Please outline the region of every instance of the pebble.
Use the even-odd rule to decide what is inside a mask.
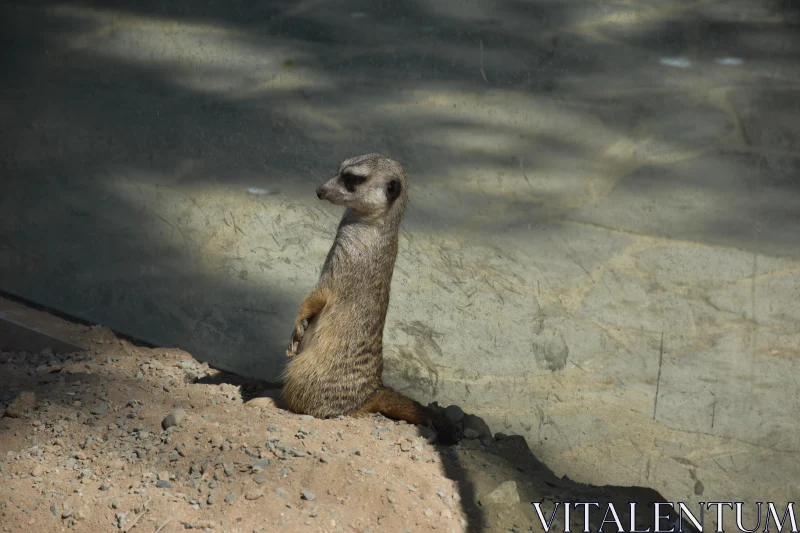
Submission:
[[[251,463],[251,467],[253,470],[258,469],[262,469],[270,465],[271,463],[270,459],[260,459],[256,460]]]
[[[505,505],[509,506],[520,503],[520,499],[515,482],[513,480],[502,483],[491,492],[485,496],[481,496],[480,501],[481,505],[494,504]]]
[[[301,495],[302,499],[309,501],[313,501],[317,498],[316,497],[313,492],[312,492],[306,489],[302,490]]]
[[[26,410],[33,409],[36,405],[36,396],[34,392],[28,391],[23,391],[7,406],[4,416],[14,418],[19,418]]]
[[[230,503],[234,501],[237,497],[237,495],[235,492],[231,492],[224,498],[224,502],[226,503]]]
[[[476,439],[480,437],[480,433],[477,431],[471,428],[466,428],[463,432],[463,434],[464,438],[469,439]]]
[[[455,405],[449,405],[444,411],[445,416],[453,423],[457,423],[462,420],[464,416],[464,412],[459,406]]]
[[[102,415],[106,413],[108,409],[108,405],[105,403],[99,403],[90,409],[90,413],[94,415]]]
[[[288,499],[289,495],[287,491],[281,487],[276,487],[275,492],[280,498],[284,499]]]
[[[263,497],[264,493],[263,490],[259,489],[252,489],[248,491],[247,491],[244,498],[250,501],[258,500],[259,498]]]
[[[165,430],[169,428],[178,426],[182,423],[185,418],[186,414],[185,410],[181,408],[177,408],[170,413],[164,418],[162,422],[162,426]]]
[[[483,419],[475,415],[469,414],[463,417],[462,421],[465,434],[468,429],[471,429],[478,433],[478,437],[487,436],[491,437],[492,433],[489,427]]]
[[[158,480],[156,483],[156,487],[159,488],[163,488],[168,489],[172,488],[172,486],[170,482],[165,480]]]

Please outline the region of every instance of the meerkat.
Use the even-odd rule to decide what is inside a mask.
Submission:
[[[374,413],[418,425],[432,424],[440,442],[455,443],[460,433],[447,418],[383,384],[383,333],[390,296],[390,288],[398,247],[398,231],[408,203],[406,171],[401,164],[386,156],[374,153],[343,160],[335,177],[318,187],[316,193],[318,198],[346,208],[317,284],[301,303],[286,355],[291,358],[284,371],[282,395],[289,409],[297,413],[327,418],[341,415],[359,417]]]

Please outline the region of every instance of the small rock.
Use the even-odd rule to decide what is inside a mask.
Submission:
[[[170,479],[170,473],[167,471],[160,471],[158,474],[158,480],[167,481]]]
[[[98,416],[102,415],[106,413],[108,409],[108,405],[105,403],[99,403],[90,409],[90,413]]]
[[[85,506],[81,506],[75,511],[73,515],[75,519],[80,521],[85,520],[89,513]]]
[[[112,510],[113,509],[119,509],[120,505],[120,503],[119,498],[114,498],[111,503]]]
[[[479,432],[471,428],[466,428],[463,432],[463,434],[464,438],[469,439],[476,439],[480,437],[480,436]]]
[[[288,499],[289,495],[287,491],[281,487],[276,487],[275,492],[280,498],[284,499]]]
[[[169,428],[178,426],[182,423],[185,418],[186,414],[185,410],[181,408],[177,408],[170,413],[164,418],[162,422],[162,426],[165,430]]]
[[[447,519],[452,518],[452,513],[450,510],[446,509],[445,509],[440,512],[440,516],[443,518]]]
[[[260,459],[256,460],[251,463],[251,468],[255,470],[259,468],[262,469],[270,465],[271,463],[270,459]]]
[[[263,476],[256,476],[258,477],[254,477],[253,480],[255,483],[260,485],[266,482],[267,480],[267,478]]]
[[[264,496],[263,490],[259,489],[252,489],[248,491],[247,491],[244,498],[250,501],[258,500],[260,498]]]
[[[34,392],[30,391],[24,391],[17,396],[6,409],[4,416],[12,418],[19,418],[22,414],[24,412],[35,407],[36,405],[36,396]]]
[[[73,515],[73,510],[70,508],[66,508],[68,509],[64,509],[61,514],[61,518],[64,519],[68,518]]]
[[[481,497],[480,501],[481,505],[496,504],[511,506],[520,502],[520,498],[516,488],[516,484],[513,480],[502,483],[487,495]]]
[[[237,497],[237,495],[235,492],[231,492],[224,498],[224,502],[226,503],[230,503],[234,501]]]
[[[411,447],[411,443],[406,440],[402,440],[400,446],[401,451],[406,452],[410,451]]]
[[[34,477],[40,477],[44,474],[44,469],[41,465],[37,465],[32,469],[31,474]]]
[[[488,435],[490,438],[492,435],[491,430],[484,420],[476,415],[469,414],[464,416],[462,420],[465,434],[468,429],[471,429],[478,433],[479,437]]]
[[[119,529],[123,529],[125,526],[127,521],[126,518],[126,514],[125,512],[121,512],[116,514],[116,518],[117,526]]]
[[[451,405],[444,409],[444,413],[445,415],[451,422],[456,423],[462,420],[464,416],[464,412],[459,406],[455,405]]]
[[[172,486],[170,482],[165,480],[158,480],[156,483],[156,487],[159,488],[163,488],[168,489],[172,488]]]
[[[301,415],[299,419],[305,422],[310,422],[314,420],[314,417],[310,415]]]
[[[302,499],[304,499],[308,501],[313,501],[317,498],[316,497],[313,492],[305,489],[301,491],[301,495]]]

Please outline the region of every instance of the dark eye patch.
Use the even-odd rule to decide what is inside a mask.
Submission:
[[[360,185],[366,181],[366,177],[363,176],[359,176],[349,172],[346,172],[341,175],[341,180],[343,184],[347,191],[351,192],[355,191],[356,187]]]
[[[394,202],[400,195],[402,191],[402,184],[397,180],[391,180],[387,186],[387,196],[390,202]]]

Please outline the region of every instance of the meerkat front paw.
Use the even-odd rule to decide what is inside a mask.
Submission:
[[[291,357],[297,355],[300,344],[307,329],[308,325],[308,319],[303,319],[298,322],[292,335],[291,343],[289,347],[286,352],[287,357]]]

